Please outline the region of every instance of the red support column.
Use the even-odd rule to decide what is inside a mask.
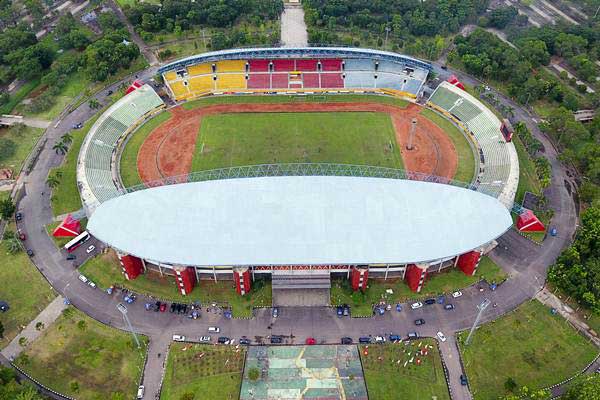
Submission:
[[[428,264],[409,264],[406,269],[405,275],[405,279],[409,287],[412,291],[417,293],[421,291],[425,281],[427,274]]]
[[[249,268],[237,268],[233,270],[234,277],[234,281],[236,286],[236,290],[238,294],[243,295],[247,294],[251,289],[251,274]]]
[[[351,270],[351,275],[350,277],[352,289],[355,291],[360,290],[364,291],[367,287],[368,277],[368,269],[366,268],[353,267]]]
[[[175,277],[177,284],[178,288],[182,295],[186,295],[192,292],[195,286],[196,282],[196,277],[194,267],[174,267]]]
[[[117,253],[120,263],[122,267],[122,271],[124,275],[127,280],[132,280],[136,278],[143,273],[144,269],[142,261],[140,258],[134,256]]]
[[[462,270],[464,274],[471,276],[475,274],[481,258],[482,254],[480,251],[470,251],[459,256],[457,262],[457,266]]]

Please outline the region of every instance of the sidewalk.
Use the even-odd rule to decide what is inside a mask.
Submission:
[[[64,303],[64,299],[62,296],[58,296],[42,311],[30,322],[24,330],[11,341],[7,347],[3,349],[0,353],[9,360],[15,359],[25,348],[19,344],[19,340],[22,336],[26,338],[28,344],[36,340],[61,314],[63,310],[67,307]],[[35,326],[38,322],[42,322],[45,327],[41,330],[37,330]]]
[[[468,386],[464,386],[460,384],[460,375],[464,374],[461,363],[455,336],[450,334],[445,342],[437,341],[444,361],[448,370],[448,383],[451,393],[451,398],[454,400],[471,400],[472,398]]]

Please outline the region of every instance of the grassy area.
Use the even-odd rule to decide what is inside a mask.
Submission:
[[[202,122],[192,165],[192,171],[196,171],[229,166],[238,166],[255,164],[301,162],[325,162],[374,165],[389,167],[402,168],[402,162],[391,119],[386,113],[352,112],[337,113],[265,113],[221,114],[204,117]]]
[[[253,283],[252,291],[247,296],[240,296],[236,292],[232,281],[222,281],[202,280],[188,296],[182,296],[178,290],[174,278],[166,275],[162,277],[158,272],[150,271],[134,280],[128,282],[123,276],[116,256],[112,251],[106,254],[97,256],[80,267],[80,272],[92,280],[101,288],[106,288],[112,285],[128,288],[137,293],[146,294],[168,301],[187,302],[199,301],[204,304],[214,301],[224,306],[231,306],[233,315],[237,317],[244,317],[251,316],[253,307],[260,306],[270,306],[272,301],[271,294],[271,286],[269,281],[257,280]]]
[[[476,283],[481,279],[485,279],[490,282],[501,282],[506,276],[503,270],[488,257],[483,256],[475,276],[468,276],[456,268],[451,268],[443,272],[431,275],[425,283],[421,293],[413,293],[403,279],[395,278],[386,280],[378,279],[369,279],[367,290],[363,292],[353,292],[347,279],[333,279],[330,297],[332,304],[347,304],[352,306],[352,316],[372,316],[372,306],[382,300],[390,304],[423,298],[454,291]],[[385,292],[389,289],[393,290],[393,295]]]
[[[15,176],[19,173],[24,162],[44,131],[43,129],[29,127],[22,125],[17,126],[7,127],[0,128],[0,140],[8,145],[3,148],[0,157],[0,168],[9,168],[13,171]]]
[[[458,164],[454,179],[459,181],[468,183],[473,180],[475,171],[475,160],[473,152],[467,138],[464,135],[457,127],[444,117],[433,111],[425,108],[419,113],[433,122],[445,132],[451,140],[456,150],[458,158]]]
[[[140,337],[144,347],[138,351],[130,334],[107,326],[88,317],[74,308],[67,308],[53,325],[47,328],[40,338],[28,346],[24,352],[16,360],[16,364],[42,383],[58,392],[83,400],[88,399],[131,398],[135,396],[143,365],[147,342],[146,337]]]
[[[170,118],[172,114],[167,111],[159,114],[148,121],[132,134],[127,143],[122,153],[120,160],[120,172],[121,178],[125,187],[128,187],[142,183],[137,166],[137,158],[139,150],[145,140],[152,131]]]
[[[559,289],[555,287],[552,283],[548,282],[546,285],[549,290],[559,298],[562,302],[566,304],[574,310],[576,315],[578,315],[580,319],[585,321],[595,332],[600,333],[600,314],[594,314],[593,311],[583,307],[574,300],[571,296],[567,295]]]
[[[5,346],[17,335],[20,330],[35,318],[56,296],[51,287],[30,261],[24,252],[12,255],[7,252],[6,245],[3,241],[0,245],[0,287],[0,299],[6,301],[11,308],[8,312],[0,313],[0,321],[4,327],[4,338],[0,340],[0,348]],[[8,228],[14,231],[14,224]]]
[[[191,39],[180,40],[170,43],[160,44],[156,52],[159,54],[166,51],[170,51],[172,53],[169,57],[160,61],[167,61],[174,60],[185,57],[205,52],[208,50],[204,47],[204,43],[202,39],[202,36],[198,34]],[[210,39],[207,39],[208,42]]]
[[[246,348],[242,346],[238,348],[231,346],[220,346],[177,343],[173,343],[170,348],[160,400],[178,400],[183,398],[184,394],[189,393],[196,395],[188,398],[200,399],[202,398],[214,400],[233,400],[239,398]]]
[[[254,103],[301,103],[305,102],[316,103],[347,102],[374,102],[393,105],[398,107],[405,108],[409,103],[408,101],[390,96],[374,95],[336,95],[331,94],[327,95],[316,95],[302,96],[292,95],[288,96],[284,95],[259,95],[237,96],[211,96],[187,102],[182,105],[183,109],[191,110],[200,107],[217,104],[231,104]]]
[[[12,96],[11,94],[9,101],[0,108],[0,114],[10,114],[13,110],[24,98],[28,96],[31,91],[38,86],[40,82],[40,78],[36,78],[23,84]]]
[[[51,170],[49,174],[61,173],[60,184],[52,190],[51,202],[54,215],[60,215],[81,209],[81,201],[77,187],[76,174],[76,167],[78,154],[83,141],[89,130],[102,113],[102,110],[85,123],[82,129],[76,130],[72,130],[73,139],[68,152],[61,166]]]
[[[474,399],[496,399],[506,393],[505,384],[510,377],[520,386],[526,386],[532,389],[543,388],[559,382],[577,373],[594,358],[598,350],[593,345],[580,335],[559,315],[552,315],[549,309],[535,299],[523,304],[512,313],[492,323],[481,326],[475,333],[469,346],[461,345],[461,353]],[[469,332],[462,332],[459,336],[459,343],[465,339]]]
[[[515,200],[520,203],[523,199],[525,192],[530,192],[536,195],[541,195],[542,192],[541,185],[538,178],[533,160],[531,159],[519,137],[515,134],[512,140],[515,146],[517,152],[519,163],[519,181]]]
[[[418,341],[414,341],[397,344],[388,343],[383,345],[360,346],[360,353],[366,382],[370,400],[387,400],[398,399],[400,393],[402,399],[411,400],[450,399],[439,352],[437,348],[437,342],[433,339],[423,339]],[[421,355],[420,350],[426,351],[428,355]],[[418,366],[416,360],[421,360]],[[412,358],[413,362],[409,362]]]
[[[73,238],[71,237],[54,237],[52,234],[55,229],[62,223],[62,221],[59,221],[46,225],[46,230],[49,236],[54,242],[57,247],[61,248]],[[85,230],[87,223],[87,218],[80,219],[81,231]]]

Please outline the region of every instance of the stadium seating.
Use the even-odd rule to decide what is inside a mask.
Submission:
[[[296,60],[295,69],[297,71],[317,71],[317,62],[319,62],[315,59],[308,59],[306,60],[302,59],[298,59],[300,60]]]
[[[271,74],[271,88],[287,88],[289,87],[288,82],[288,74],[286,73],[279,73],[281,74],[273,73],[275,74]]]
[[[320,59],[321,65],[321,70],[324,71],[341,71],[342,60],[340,59]]]
[[[272,60],[273,66],[273,72],[282,72],[293,71],[295,67],[295,63],[294,60],[290,59],[274,59],[276,60]]]
[[[201,64],[190,66],[187,69],[189,75],[192,76],[212,73],[212,64],[208,63],[204,63],[202,64]]]
[[[375,84],[377,88],[386,88],[398,90],[402,90],[404,85],[404,81],[407,79],[406,75],[398,75],[393,73],[379,72],[376,73],[377,79],[375,79]]]
[[[404,74],[404,68],[405,68],[404,64],[392,62],[390,61],[379,61],[378,68],[378,72],[388,72],[398,74]]]
[[[319,74],[317,73],[308,73],[306,72],[302,74],[303,80],[303,87],[306,88],[320,88],[320,83]]]
[[[223,73],[221,74],[217,74],[216,89],[246,89],[246,80],[244,74]]]
[[[212,75],[203,75],[199,76],[191,77],[188,80],[189,84],[189,88],[191,92],[201,92],[214,89],[215,85]]]
[[[220,61],[216,63],[216,73],[233,72],[245,72],[246,60],[228,60],[224,61]]]
[[[270,74],[266,73],[261,74],[257,73],[254,74],[250,73],[247,82],[247,89],[270,89]]]
[[[344,81],[341,73],[320,73],[321,85],[322,88],[344,88]]]
[[[346,88],[370,88],[375,87],[375,81],[373,72],[364,72],[346,71],[344,80]]]
[[[189,95],[189,93],[188,88],[184,85],[183,81],[173,81],[169,83],[169,85],[174,95],[177,100],[183,99],[184,98]]]
[[[249,72],[267,72],[269,71],[269,67],[270,61],[265,59],[250,59],[249,61],[248,59],[249,68]]]
[[[344,65],[344,71],[374,71],[374,64],[373,60],[369,59],[346,59]]]
[[[172,81],[177,79],[177,75],[175,71],[169,71],[164,74],[164,77],[166,81]]]

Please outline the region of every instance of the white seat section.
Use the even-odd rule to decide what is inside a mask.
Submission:
[[[485,192],[495,196],[508,208],[512,207],[518,184],[519,166],[515,148],[513,143],[506,143],[500,130],[501,123],[494,113],[478,100],[466,92],[446,82],[442,82],[430,97],[429,102],[447,111],[461,120],[473,135],[481,152],[483,160],[480,164],[480,173],[475,184]]]
[[[159,95],[148,85],[144,85],[120,99],[114,104],[97,120],[88,133],[81,148],[78,161],[77,180],[84,206],[86,210],[91,210],[101,203],[119,195],[119,190],[113,179],[112,164],[113,153],[121,136],[127,132],[129,128],[151,111],[164,104]]]

